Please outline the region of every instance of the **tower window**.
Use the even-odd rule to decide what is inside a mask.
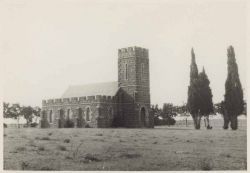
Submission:
[[[125,79],[128,80],[128,66],[129,65],[125,64]]]
[[[90,108],[88,107],[86,111],[86,121],[90,121],[90,114],[89,116],[90,112]]]
[[[70,109],[68,109],[67,112],[67,119],[70,119]]]
[[[52,123],[52,110],[50,110],[49,118],[49,122]]]
[[[142,62],[141,67],[141,81],[143,79],[144,69],[144,64]]]
[[[134,91],[133,95],[134,99],[135,102],[137,98],[137,91]]]

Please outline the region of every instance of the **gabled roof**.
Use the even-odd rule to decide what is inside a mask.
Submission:
[[[110,96],[115,96],[115,95],[118,90],[118,82],[107,82],[103,83],[98,83],[83,85],[69,86],[67,90],[66,90],[62,96],[62,98],[78,97],[87,96],[101,95]]]

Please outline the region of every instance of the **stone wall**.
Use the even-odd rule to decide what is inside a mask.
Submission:
[[[50,127],[57,127],[55,128],[65,127],[66,121],[69,120],[73,122],[75,127],[111,127],[113,118],[117,113],[116,105],[114,101],[116,98],[109,96],[103,96],[97,95],[99,96],[78,97],[71,98],[55,99],[43,100],[42,105],[42,111],[46,113],[45,117],[48,122]],[[112,117],[108,117],[108,120],[104,121],[103,116],[107,118],[108,114],[105,113],[112,109]],[[52,111],[52,115],[50,115],[51,113]],[[52,116],[52,118],[49,117]]]

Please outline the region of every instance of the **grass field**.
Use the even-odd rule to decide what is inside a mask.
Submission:
[[[148,170],[246,170],[247,164],[247,147],[246,128],[241,128],[236,131],[229,130],[225,131],[220,128],[216,128],[212,130],[193,130],[193,127],[163,127],[152,129],[51,129],[24,128],[20,129],[8,128],[4,129],[4,169],[7,170],[125,170],[132,170],[137,171]]]

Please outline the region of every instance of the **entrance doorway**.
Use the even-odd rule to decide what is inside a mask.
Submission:
[[[142,107],[140,112],[141,124],[144,128],[146,125],[146,111],[144,107]]]

